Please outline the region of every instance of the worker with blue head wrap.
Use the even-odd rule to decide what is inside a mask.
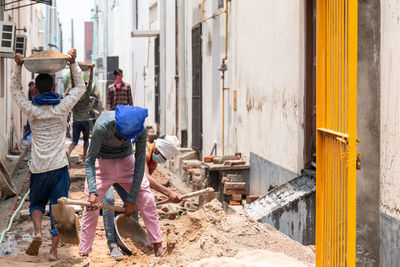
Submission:
[[[108,111],[103,113],[97,120],[93,129],[91,141],[85,165],[86,173],[85,196],[86,200],[92,203],[101,203],[105,193],[114,184],[118,184],[125,189],[129,193],[125,200],[124,206],[126,216],[131,216],[139,209],[143,218],[148,234],[150,241],[154,246],[156,256],[161,255],[163,251],[162,246],[162,239],[158,219],[158,215],[155,208],[155,199],[150,189],[150,185],[144,172],[145,168],[145,156],[147,135],[144,125],[145,120],[148,115],[148,109],[135,106],[130,106],[118,105],[115,111]],[[99,214],[99,210],[94,208],[89,208],[84,210],[82,219],[81,238],[79,253],[82,255],[87,255],[91,252],[94,239]],[[133,157],[132,144],[133,141],[136,146],[136,152]]]

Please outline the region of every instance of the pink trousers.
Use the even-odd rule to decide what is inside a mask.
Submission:
[[[135,161],[133,156],[129,156],[122,159],[96,159],[96,182],[98,193],[98,202],[101,203],[106,192],[114,183],[118,183],[129,193],[132,183],[132,179],[134,171],[134,165]],[[145,173],[136,201],[137,208],[139,209],[147,230],[149,239],[151,243],[162,243],[162,238],[156,209],[154,196],[150,189],[150,184]],[[91,252],[96,230],[99,214],[99,210],[91,211],[84,210],[81,222],[81,236],[79,253],[83,254],[87,254]],[[85,182],[85,199],[88,200],[89,194],[87,182]]]

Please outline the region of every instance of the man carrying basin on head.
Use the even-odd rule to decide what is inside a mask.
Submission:
[[[172,202],[179,203],[181,199],[180,195],[164,186],[151,176],[154,171],[160,163],[163,163],[172,158],[177,153],[180,143],[177,137],[175,136],[166,135],[157,139],[154,143],[146,142],[146,159],[145,174],[147,178],[141,183],[141,189],[146,190],[149,182],[151,188],[167,196]],[[122,253],[119,251],[115,235],[114,211],[110,210],[103,210],[103,216],[105,232],[106,232],[107,243],[110,250],[110,254],[117,262],[123,259]],[[103,204],[114,206],[114,196],[112,190],[110,195],[108,190],[103,199]],[[114,187],[120,196],[122,200],[125,200],[128,194],[119,184],[115,184]],[[135,152],[136,148],[134,147],[133,151]],[[153,209],[156,209],[155,205]]]
[[[94,204],[101,202],[107,190],[114,184],[118,184],[129,192],[124,204],[126,217],[134,214],[137,208],[140,210],[147,230],[150,242],[153,244],[156,257],[163,253],[162,240],[158,219],[158,215],[155,208],[155,200],[144,172],[145,166],[145,154],[147,134],[144,127],[145,118],[149,115],[147,109],[134,106],[130,106],[118,105],[115,111],[109,111],[105,112],[97,119],[92,133],[92,137],[86,161],[86,171],[85,198],[90,202]],[[79,253],[83,256],[87,256],[92,250],[99,213],[98,209],[84,209],[82,220],[81,239]],[[134,139],[136,146],[135,158],[133,155],[131,139]],[[144,188],[143,184],[148,184]]]
[[[26,252],[29,255],[38,255],[39,249],[42,243],[42,234],[41,223],[46,204],[50,201],[50,212],[52,243],[48,260],[53,261],[57,260],[57,248],[59,240],[58,234],[55,228],[51,211],[51,206],[57,203],[58,198],[64,197],[68,197],[70,182],[68,170],[68,161],[65,149],[65,131],[68,113],[78,101],[85,91],[85,86],[82,73],[79,67],[75,62],[76,54],[76,50],[72,49],[68,53],[70,56],[68,60],[76,86],[70,90],[70,94],[63,98],[55,92],[55,85],[52,77],[48,74],[41,74],[36,77],[36,86],[39,92],[30,102],[21,90],[21,70],[23,62],[23,56],[16,53],[15,60],[16,64],[11,79],[11,93],[18,106],[21,110],[28,118],[30,125],[32,141],[32,151],[30,169],[31,173],[30,184],[30,206],[29,210],[31,215],[34,227],[35,235],[33,240]]]

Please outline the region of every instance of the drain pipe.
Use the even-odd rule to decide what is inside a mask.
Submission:
[[[11,228],[14,220],[16,216],[20,211],[24,203],[30,192],[30,190],[28,190],[21,200],[21,201],[18,207],[14,212],[11,218],[10,219],[8,226],[5,230],[2,231],[0,238],[0,247],[2,243],[3,243],[5,235]]]
[[[222,61],[221,66],[219,70],[223,72],[221,77],[222,81],[222,155],[224,155],[225,135],[225,90],[229,90],[229,88],[225,88],[225,71],[227,71],[227,67],[226,63],[225,63],[228,58],[228,33],[229,13],[228,5],[230,1],[231,0],[226,0],[226,4],[225,11],[226,17],[225,38],[225,55],[222,59]]]
[[[222,155],[224,155],[225,135],[225,90],[229,90],[231,88],[226,88],[225,85],[225,73],[228,69],[227,66],[226,61],[228,58],[228,43],[229,9],[229,2],[232,0],[226,0],[225,9],[219,12],[214,14],[207,18],[205,17],[206,13],[205,4],[205,0],[203,0],[202,3],[202,21],[204,22],[212,18],[214,18],[222,14],[225,14],[226,19],[225,36],[225,54],[223,58],[222,59],[221,66],[217,69],[222,72],[221,81],[222,79]]]

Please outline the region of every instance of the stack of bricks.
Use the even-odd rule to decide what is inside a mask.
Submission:
[[[198,168],[190,168],[192,169],[188,169],[188,172],[190,177],[191,185],[194,190],[198,190],[202,189],[203,185],[200,173],[200,169]]]
[[[232,205],[241,205],[242,203],[242,199],[246,194],[246,183],[242,180],[240,175],[232,174],[228,174],[227,176],[223,178],[225,199]]]
[[[183,167],[183,173],[182,180],[189,186],[191,185],[194,177],[196,181],[196,177],[200,175],[200,167],[202,163],[201,161],[197,160],[185,160],[184,159],[182,169]]]

